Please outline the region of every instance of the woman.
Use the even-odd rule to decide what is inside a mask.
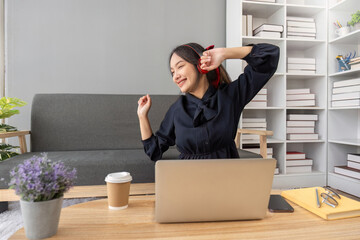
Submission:
[[[154,135],[147,115],[151,106],[151,99],[149,95],[139,98],[137,111],[139,119],[142,140],[146,154],[154,161],[161,159],[164,152],[171,146],[176,145],[181,154],[179,159],[204,159],[227,158],[240,158],[234,142],[240,116],[243,109],[268,81],[276,71],[279,58],[279,47],[269,44],[262,44],[233,48],[225,48],[205,49],[194,42],[176,47],[170,55],[170,67],[174,83],[179,87],[183,95],[170,107],[158,131]],[[228,75],[221,64],[226,59],[242,59],[249,63],[237,80],[230,82]]]

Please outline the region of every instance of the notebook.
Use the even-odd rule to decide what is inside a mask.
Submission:
[[[156,196],[155,207],[155,220],[162,223],[173,222],[192,222],[213,221],[262,219],[266,216],[276,163],[276,159],[251,158],[253,159],[223,159],[201,160],[161,160],[156,162],[155,171],[155,192]]]
[[[312,188],[307,188],[288,190],[282,192],[281,195],[285,198],[293,202],[311,212],[327,220],[344,219],[342,218],[356,217],[360,216],[360,202],[346,197],[340,194],[341,199],[335,199],[338,201],[339,205],[335,208],[322,203],[320,208],[317,207],[315,189],[317,188],[319,196],[323,192],[327,192],[322,187],[310,187]],[[320,202],[323,200],[319,197]]]

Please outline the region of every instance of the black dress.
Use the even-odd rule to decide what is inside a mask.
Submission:
[[[268,44],[258,44],[253,46],[252,50],[244,59],[248,65],[238,79],[228,84],[221,84],[217,90],[211,84],[201,100],[188,93],[180,97],[170,108],[166,114],[158,131],[148,139],[142,141],[144,146],[145,153],[154,161],[161,159],[164,152],[171,146],[175,145],[180,153],[179,159],[205,159],[228,158],[239,158],[234,140],[238,126],[240,116],[243,109],[262,88],[273,75],[276,71],[279,59],[279,47]]]

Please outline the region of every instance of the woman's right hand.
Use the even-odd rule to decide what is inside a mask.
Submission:
[[[152,104],[150,96],[148,94],[142,97],[138,100],[138,106],[137,113],[139,118],[147,117]]]

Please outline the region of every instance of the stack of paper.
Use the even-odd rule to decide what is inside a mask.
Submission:
[[[257,37],[274,38],[281,38],[281,34],[283,31],[283,25],[269,24],[265,23],[253,30],[253,35]]]
[[[334,82],[333,84],[332,95],[332,107],[356,107],[360,106],[360,78],[354,78],[356,79],[352,79]]]
[[[318,115],[314,114],[288,114],[287,117],[287,128],[286,126],[287,138],[289,140],[316,140],[318,139],[318,135],[315,131],[315,123],[318,119]]]
[[[315,58],[295,58],[289,57],[287,63],[287,65],[288,73],[301,74],[315,74],[316,72],[316,62]]]
[[[289,107],[304,107],[315,106],[315,94],[311,94],[309,88],[305,88],[307,89],[287,89],[286,92],[286,106]]]
[[[306,153],[293,151],[292,153],[291,151],[286,153],[286,172],[287,174],[296,173],[300,173],[311,172],[312,170],[313,160],[311,159],[306,158],[305,154]]]
[[[287,36],[288,38],[307,39],[316,39],[316,27],[315,23],[314,18],[296,17],[287,16]]]
[[[263,88],[258,93],[246,106],[247,107],[267,107],[267,89]]]

